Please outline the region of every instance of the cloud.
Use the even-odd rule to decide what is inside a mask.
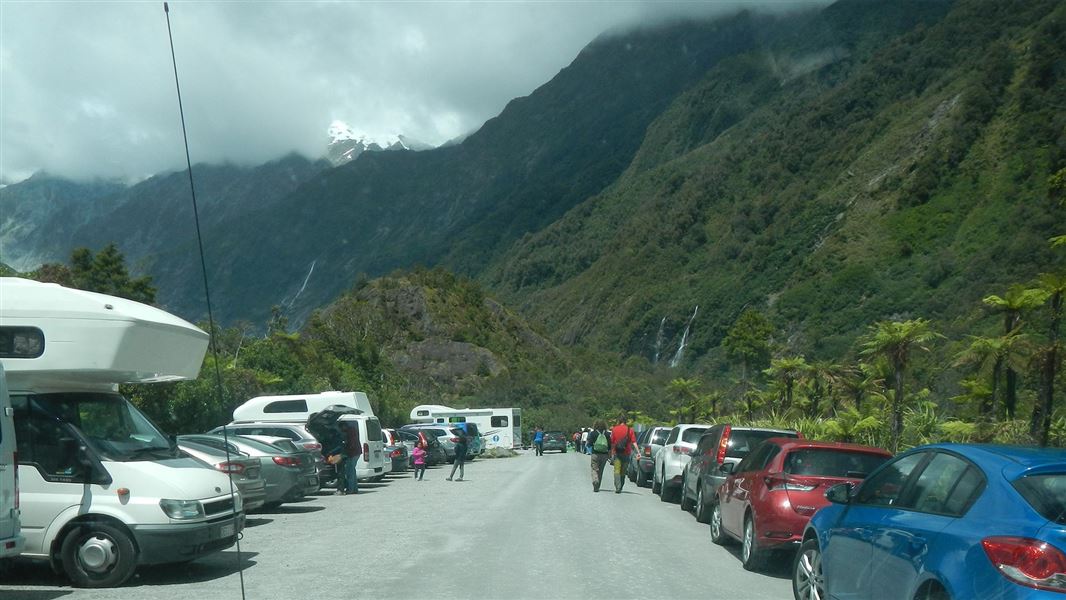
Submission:
[[[296,151],[313,158],[324,154],[327,126],[336,118],[374,136],[402,133],[437,144],[478,127],[513,98],[528,94],[568,64],[586,44],[602,32],[673,17],[722,13],[753,4],[740,2],[459,2],[219,3],[171,3],[170,17],[193,162],[256,164]],[[138,178],[184,165],[184,154],[163,3],[95,2],[4,3],[0,3],[0,180],[14,181],[41,169],[73,178],[106,177]],[[777,2],[770,6],[795,7],[796,2]]]

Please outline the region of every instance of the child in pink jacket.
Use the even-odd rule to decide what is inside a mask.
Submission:
[[[426,457],[427,453],[422,442],[419,442],[415,447],[412,452],[414,460],[415,472],[414,474],[417,481],[422,481],[426,468]]]

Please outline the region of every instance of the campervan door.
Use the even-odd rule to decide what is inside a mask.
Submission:
[[[16,444],[13,419],[13,411],[10,404],[5,375],[2,364],[0,364],[0,558],[15,556],[21,552],[25,540],[20,536],[19,502]],[[7,352],[7,345],[4,339],[0,339],[0,355]]]

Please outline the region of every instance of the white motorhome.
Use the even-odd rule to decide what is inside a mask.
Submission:
[[[17,454],[13,416],[7,388],[5,371],[0,363],[0,558],[16,557],[21,551],[25,540],[20,533],[19,500],[17,465]],[[6,335],[0,328],[0,358],[14,353],[15,335]]]
[[[521,408],[501,408],[457,409],[441,405],[418,405],[411,410],[410,417],[414,423],[458,423],[471,422],[476,424],[485,448],[490,449],[495,447],[510,448],[517,448],[521,446]]]
[[[208,343],[208,335],[191,324],[158,309],[124,299],[15,278],[0,278],[0,331],[15,337],[14,351],[2,356],[14,412],[21,492],[21,524],[25,542],[23,556],[47,561],[81,587],[110,587],[122,584],[139,565],[185,562],[229,547],[235,543],[244,523],[241,498],[226,476],[180,453],[175,444],[117,390],[120,383],[145,383],[196,378]]]
[[[330,391],[316,394],[268,396],[254,397],[233,410],[233,424],[249,422],[277,422],[306,423],[310,415],[333,405],[340,405],[359,410],[364,414],[374,416],[374,411],[365,392],[348,392]]]

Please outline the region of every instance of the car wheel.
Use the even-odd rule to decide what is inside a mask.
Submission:
[[[812,538],[803,542],[794,560],[792,581],[795,600],[822,600],[828,598],[825,591],[825,583],[822,568],[822,559],[820,549],[817,540]]]
[[[682,511],[689,511],[693,506],[688,496],[686,479],[683,477],[679,493],[679,504]]]
[[[710,520],[710,529],[712,542],[718,545],[726,545],[729,541],[722,527],[722,521],[721,508],[719,503],[715,501],[712,506]]]
[[[117,587],[127,580],[135,571],[137,563],[135,547],[129,535],[121,528],[105,523],[92,523],[75,527],[64,539],[61,548],[61,562],[63,570],[75,586],[89,588]]]
[[[666,484],[665,479],[665,472],[660,473],[660,500],[663,502],[668,502],[671,500],[672,492]]]
[[[697,495],[695,503],[695,517],[698,523],[708,523],[708,514],[703,499],[703,487],[701,484],[697,489]]]
[[[662,486],[657,480],[653,472],[651,486],[653,494],[661,494],[662,490]]]
[[[743,567],[749,571],[756,571],[761,570],[764,564],[766,551],[759,548],[757,542],[757,535],[755,523],[753,516],[749,514],[745,519],[742,538],[741,557]]]

